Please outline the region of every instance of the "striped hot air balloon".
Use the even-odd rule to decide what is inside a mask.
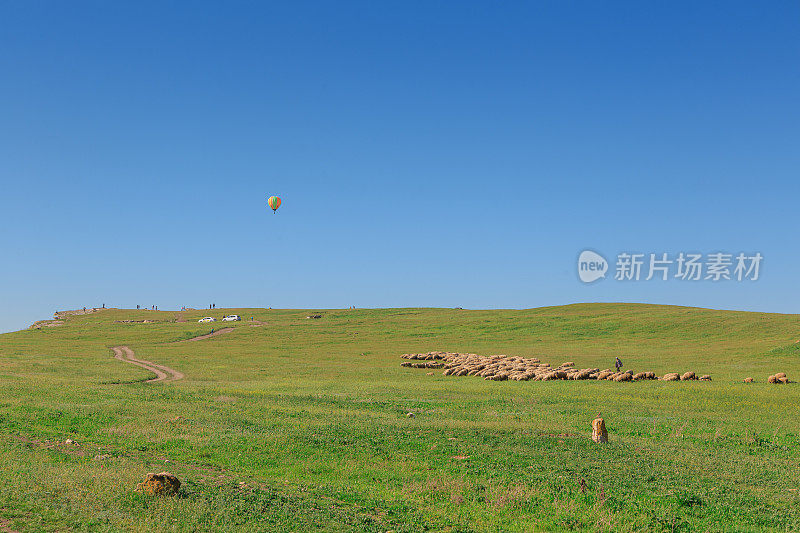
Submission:
[[[268,202],[267,202],[269,206],[273,211],[274,214],[278,208],[279,208],[281,204],[281,199],[276,196],[272,196],[268,199]]]

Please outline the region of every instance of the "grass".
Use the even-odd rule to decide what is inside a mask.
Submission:
[[[799,385],[767,385],[765,377],[780,370],[800,380],[800,316],[629,304],[587,304],[516,311],[481,311],[429,309],[327,310],[319,320],[304,319],[313,311],[246,309],[184,312],[188,322],[176,322],[174,312],[111,310],[67,319],[63,326],[0,335],[0,526],[22,531],[264,530],[285,531],[755,531],[800,529],[800,402]],[[631,370],[710,372],[714,382],[490,382],[474,377],[455,378],[399,367],[401,353],[434,350],[536,356],[553,364],[572,359],[579,367],[609,367],[617,354]],[[149,372],[113,359],[110,346],[131,345],[139,358],[170,366],[187,374],[183,381],[148,384]],[[132,490],[148,471],[170,470],[184,482],[179,498],[145,498]],[[197,342],[179,342],[211,331],[196,318],[232,313],[246,317],[233,332]],[[590,421],[600,413],[606,420],[612,442],[598,446],[589,441]],[[144,319],[161,321],[149,324],[115,322]],[[252,315],[263,324],[254,328],[246,319]],[[69,437],[81,446],[62,444]],[[741,383],[749,375],[759,383]]]

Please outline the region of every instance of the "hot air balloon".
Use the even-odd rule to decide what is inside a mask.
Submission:
[[[275,196],[271,196],[268,200],[267,202],[269,206],[273,211],[274,214],[278,208],[279,208],[281,204],[281,200],[279,197]]]

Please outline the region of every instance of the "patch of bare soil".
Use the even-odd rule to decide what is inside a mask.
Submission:
[[[60,320],[42,320],[36,322],[29,327],[29,329],[41,329],[44,327],[55,327],[64,325],[64,322]]]

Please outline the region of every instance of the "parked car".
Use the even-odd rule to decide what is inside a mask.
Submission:
[[[199,323],[215,322],[216,320],[215,318],[211,317],[205,317],[198,320]]]
[[[241,319],[242,318],[238,315],[227,315],[223,317],[222,321],[240,321]]]

